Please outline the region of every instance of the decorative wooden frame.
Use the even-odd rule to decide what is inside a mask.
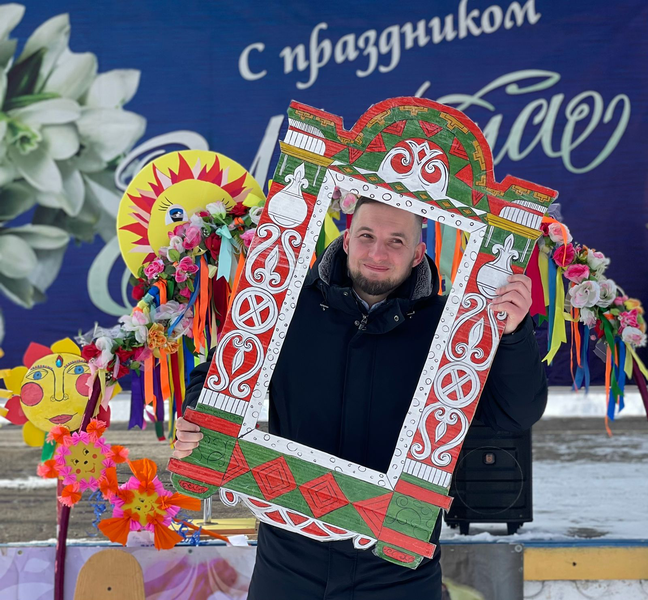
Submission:
[[[478,127],[461,112],[425,99],[399,97],[376,104],[367,111],[350,131],[345,130],[341,118],[296,102],[289,105],[289,123],[272,186],[196,410],[186,410],[185,418],[201,426],[205,438],[188,459],[169,461],[176,488],[204,499],[219,489],[222,502],[232,505],[242,500],[260,520],[321,541],[352,539],[356,548],[369,548],[386,560],[412,568],[435,552],[429,541],[441,509],[449,508],[448,488],[460,449],[474,413],[504,327],[505,314],[494,315],[487,302],[510,273],[523,273],[538,235],[542,218],[557,192],[507,175],[500,184],[494,180],[491,150]],[[314,251],[331,196],[336,186],[468,232],[470,236],[387,472],[381,473],[256,429],[264,397]]]

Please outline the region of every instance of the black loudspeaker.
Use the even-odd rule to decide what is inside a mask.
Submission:
[[[468,534],[470,523],[506,523],[508,534],[514,534],[522,524],[533,520],[532,505],[532,470],[531,429],[521,433],[496,431],[474,419],[460,453],[449,493],[454,499],[449,511],[444,516],[445,522],[452,528],[459,527],[460,534]]]

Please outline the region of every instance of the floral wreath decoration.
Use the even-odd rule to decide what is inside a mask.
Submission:
[[[132,278],[133,298],[138,302],[131,314],[122,316],[118,325],[110,329],[97,328],[78,339],[83,345],[82,352],[93,372],[101,370],[109,383],[132,372],[131,412],[129,427],[143,427],[145,413],[154,421],[159,438],[163,439],[164,404],[169,402],[170,428],[172,432],[175,417],[180,415],[185,392],[191,371],[196,363],[206,360],[209,349],[215,345],[228,308],[232,290],[237,284],[265,202],[262,192],[258,191],[239,202],[232,202],[227,198],[201,206],[183,222],[177,224],[167,232],[168,242],[138,267],[136,276]],[[168,182],[163,174],[156,173],[157,179],[168,184],[181,179],[179,173],[204,173],[195,165],[190,170],[188,161],[196,159],[191,151],[168,154],[161,158],[178,161],[177,170],[169,169]],[[324,221],[319,253],[340,234],[334,219],[340,219],[340,202],[334,202]],[[221,154],[202,152],[198,158],[205,164],[214,159],[214,164],[207,172],[215,171]],[[132,182],[122,201],[133,201]],[[218,182],[225,186],[227,175],[222,175]],[[152,414],[145,411],[150,404]],[[171,210],[178,209],[178,205],[172,205]]]
[[[628,297],[620,286],[605,275],[611,260],[602,253],[574,241],[568,227],[555,218],[545,215],[541,226],[542,234],[528,264],[526,273],[532,280],[532,302],[530,314],[548,323],[548,349],[544,360],[549,366],[561,346],[567,342],[567,329],[571,330],[570,361],[574,389],[589,390],[590,378],[588,348],[591,340],[603,349],[605,357],[605,383],[607,403],[605,422],[606,430],[611,435],[609,424],[624,407],[624,390],[627,379],[634,378],[648,414],[648,371],[635,349],[646,346],[648,337],[644,309],[640,300]],[[434,249],[434,259],[441,274],[443,265],[452,264],[453,271],[465,246],[465,237],[458,234],[454,244],[446,243],[447,237],[443,233],[445,226],[436,223],[434,228],[426,228],[428,250]],[[342,212],[352,213],[358,198],[348,193],[341,201]],[[566,291],[564,280],[568,282]]]

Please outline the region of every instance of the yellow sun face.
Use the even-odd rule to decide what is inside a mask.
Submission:
[[[154,252],[158,255],[160,247],[169,245],[169,233],[180,224],[187,222],[192,214],[202,209],[208,204],[222,201],[229,210],[235,203],[230,194],[218,186],[211,183],[199,180],[185,180],[172,185],[159,196],[152,207],[148,230],[148,240]]]
[[[65,456],[65,461],[66,465],[72,468],[72,472],[76,477],[78,481],[84,480],[86,481],[91,478],[99,479],[102,473],[103,467],[102,462],[106,457],[101,451],[92,445],[79,444],[69,446],[70,454]]]
[[[20,390],[20,400],[23,411],[31,423],[44,432],[50,431],[54,426],[63,425],[73,432],[80,427],[83,413],[89,396],[88,384],[90,377],[89,367],[81,356],[67,353],[55,353],[40,358],[25,374]]]
[[[124,511],[131,510],[133,515],[137,515],[140,525],[147,525],[147,515],[156,513],[165,514],[159,510],[156,501],[159,497],[157,493],[150,494],[143,493],[134,489],[132,501],[125,503],[122,507]]]
[[[193,213],[205,208],[207,204],[220,201],[230,208],[239,202],[251,207],[263,201],[264,195],[259,185],[242,166],[223,155],[214,152],[190,150],[170,153],[157,158],[142,169],[131,181],[120,203],[117,221],[117,232],[121,253],[130,271],[136,275],[140,267],[155,259],[160,247],[169,245],[169,234],[177,225],[187,222]]]

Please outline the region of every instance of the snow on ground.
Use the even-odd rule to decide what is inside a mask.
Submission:
[[[23,490],[41,488],[55,488],[57,484],[57,479],[44,479],[40,477],[30,476],[26,478],[6,479],[0,479],[0,491],[3,489],[18,489]]]

